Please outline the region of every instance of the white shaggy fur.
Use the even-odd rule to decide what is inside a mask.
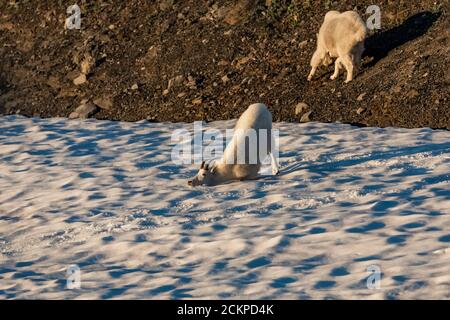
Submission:
[[[346,68],[347,74],[346,83],[352,80],[357,69],[360,65],[361,61],[361,57],[364,50],[364,43],[367,33],[367,29],[363,21],[355,11],[348,11],[341,13],[337,11],[329,11],[325,16],[324,21],[319,31],[317,39],[317,48],[311,59],[311,71],[308,77],[309,82],[315,73],[318,66],[322,64],[326,66],[332,63],[332,58],[337,58],[335,62],[335,73],[329,78],[333,80],[339,76],[340,70],[342,66]]]
[[[208,165],[203,162],[198,173],[188,184],[192,186],[203,185],[215,185],[234,180],[245,180],[256,179],[261,166],[261,163],[267,155],[271,155],[272,170],[273,174],[278,174],[278,165],[276,160],[272,153],[272,147],[274,144],[272,137],[272,116],[270,112],[264,104],[259,103],[250,105],[246,111],[241,116],[235,125],[233,137],[225,150],[221,159],[211,166]],[[257,134],[261,128],[267,130],[267,148],[260,153],[260,149],[259,137],[255,148],[258,155],[256,161],[252,164],[249,158],[245,158],[243,163],[238,158],[238,154],[245,150],[245,154],[249,156],[249,143],[245,143],[245,133],[247,129],[254,129]]]

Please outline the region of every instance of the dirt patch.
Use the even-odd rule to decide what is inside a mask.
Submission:
[[[63,1],[31,2],[8,1],[0,3],[0,113],[17,113],[40,117],[68,116],[86,99],[96,104],[100,111],[94,114],[97,119],[168,121],[220,120],[238,117],[249,104],[256,102],[267,103],[277,121],[299,121],[305,114],[295,112],[298,102],[308,104],[308,120],[327,122],[338,121],[366,126],[382,126],[450,128],[449,93],[450,89],[449,68],[449,6],[447,1],[379,1],[383,28],[371,34],[365,43],[367,48],[361,73],[350,84],[343,84],[343,78],[331,82],[332,66],[320,69],[314,82],[306,81],[311,56],[315,48],[315,35],[327,10],[356,10],[367,20],[366,9],[373,1],[240,0],[232,1],[161,0],[157,1],[132,0],[121,3],[114,1],[80,1],[82,20],[80,31],[64,29],[67,4]]]

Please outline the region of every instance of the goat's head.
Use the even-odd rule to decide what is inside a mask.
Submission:
[[[213,185],[215,182],[216,168],[215,166],[211,166],[203,161],[200,167],[200,169],[196,176],[191,180],[188,181],[188,185],[192,186],[205,185]]]

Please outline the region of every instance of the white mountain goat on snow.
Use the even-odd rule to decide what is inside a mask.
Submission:
[[[352,80],[357,69],[361,63],[361,57],[364,50],[364,43],[367,33],[367,28],[360,16],[354,11],[348,11],[341,13],[337,11],[329,11],[325,16],[324,21],[319,31],[317,38],[317,48],[311,59],[311,71],[308,78],[310,82],[315,73],[317,68],[321,63],[326,66],[332,63],[332,58],[337,58],[335,62],[335,70],[330,79],[335,80],[339,75],[340,70],[343,65],[347,72],[346,84]]]
[[[233,136],[226,148],[221,159],[210,166],[203,161],[199,171],[195,177],[187,183],[192,186],[203,185],[212,186],[234,180],[246,180],[257,179],[262,161],[270,154],[273,174],[278,174],[278,164],[272,152],[274,144],[274,140],[272,134],[272,116],[270,112],[264,104],[258,103],[250,105],[238,120],[235,126]]]

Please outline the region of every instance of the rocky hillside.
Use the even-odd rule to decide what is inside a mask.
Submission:
[[[218,120],[236,118],[250,103],[263,102],[269,105],[276,121],[338,121],[370,126],[432,127],[450,129],[449,1],[419,0],[377,1],[381,11],[381,30],[372,31],[366,42],[367,47],[361,72],[352,83],[345,84],[342,77],[335,81],[328,80],[334,67],[322,68],[313,83],[306,81],[310,58],[315,48],[315,35],[327,10],[356,10],[367,20],[366,8],[374,1],[242,0],[177,0],[77,1],[82,13],[81,30],[65,28],[66,10],[72,1],[13,1],[0,1],[0,113],[47,117],[77,115],[72,112],[83,103],[90,115],[99,119],[169,121]]]

